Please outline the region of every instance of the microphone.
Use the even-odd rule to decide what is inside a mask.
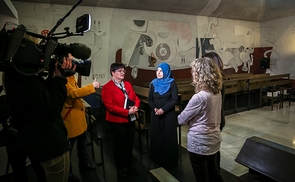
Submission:
[[[83,60],[84,60],[88,59],[91,55],[91,49],[84,44],[80,43],[73,43],[68,45],[66,44],[58,44],[54,52],[55,54],[60,55],[64,55],[66,53],[71,53],[73,57]]]
[[[79,59],[84,60],[88,59],[91,55],[91,49],[84,44],[80,43],[73,43],[69,45],[69,46],[71,50],[72,51],[69,51],[73,56],[74,57]]]

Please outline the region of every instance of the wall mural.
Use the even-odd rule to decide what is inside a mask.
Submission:
[[[197,46],[196,53],[197,57],[201,56],[207,52],[216,52],[221,58],[224,64],[224,69],[233,68],[236,73],[239,71],[239,66],[243,65],[241,68],[243,72],[247,72],[250,73],[251,67],[253,63],[254,44],[252,39],[252,35],[249,35],[249,33],[243,34],[236,33],[234,36],[243,36],[244,38],[242,42],[237,41],[237,42],[230,44],[219,39],[218,34],[218,28],[223,28],[220,25],[218,18],[207,18],[208,24],[202,24],[200,32],[204,34],[204,38],[201,37],[196,39],[196,48]],[[240,26],[236,26],[237,32],[241,32],[240,31],[240,29],[247,29]],[[242,33],[247,31],[241,31]],[[233,46],[235,47],[230,47]]]
[[[254,48],[260,45],[260,41],[264,41],[270,44],[275,44],[277,41],[276,31],[274,27],[247,22],[237,22],[233,23],[232,20],[227,20],[209,17],[196,17],[196,21],[186,21],[160,20],[125,19],[124,24],[126,27],[122,28],[122,34],[117,36],[119,37],[116,47],[122,47],[122,62],[132,68],[132,76],[135,80],[139,70],[154,70],[157,65],[162,62],[166,62],[170,65],[172,70],[180,70],[189,68],[190,63],[195,57],[200,57],[206,52],[214,51],[220,55],[224,63],[224,68],[231,72],[251,72],[251,67],[258,58],[253,58]],[[93,13],[92,26],[91,30],[85,34],[83,38],[79,37],[72,37],[60,40],[60,43],[64,43],[79,42],[87,44],[92,50],[91,60],[93,60],[91,74],[90,78],[84,77],[85,80],[91,80],[95,78],[106,81],[107,71],[102,65],[106,65],[103,62],[107,56],[101,54],[101,51],[108,50],[104,43],[108,42],[109,38],[102,29],[106,29],[108,22],[102,22],[102,17]],[[36,3],[33,7],[33,12],[22,11],[22,22],[27,26],[30,31],[46,35],[50,29],[69,9],[67,6],[61,6]],[[58,30],[57,32],[63,32],[62,28],[66,26],[72,26],[77,16],[89,11],[81,10],[74,12]],[[264,35],[259,33],[261,29],[276,33],[269,34]],[[275,59],[271,58],[272,66],[275,62]]]
[[[237,74],[239,68],[239,66],[243,65],[242,70],[242,71],[250,73],[250,67],[251,67],[253,63],[253,59],[254,47],[249,47],[245,48],[242,44],[239,48],[228,48],[224,46],[220,46],[222,45],[220,41],[217,37],[212,37],[214,38],[201,38],[197,38],[196,43],[197,48],[198,46],[197,53],[197,57],[199,56],[200,48],[201,50],[202,55],[203,55],[208,52],[216,52],[221,58],[224,64],[224,69],[230,68],[234,69]],[[201,42],[201,45],[199,45],[199,42]]]
[[[189,68],[190,63],[195,57],[200,57],[207,52],[213,51],[219,54],[224,63],[224,69],[233,69],[237,73],[241,69],[240,71],[250,73],[253,62],[254,44],[249,34],[237,35],[236,36],[244,37],[244,41],[238,41],[233,47],[219,39],[218,34],[219,23],[217,18],[215,23],[212,18],[208,19],[208,24],[204,24],[203,27],[208,27],[202,32],[205,32],[203,36],[199,36],[196,40],[193,40],[190,23],[186,22],[164,21],[129,20],[126,20],[128,28],[132,30],[124,39],[122,49],[122,62],[131,67],[132,69],[132,76],[134,79],[137,77],[138,69],[154,70],[157,65],[162,62],[166,62],[171,66],[172,70]]]
[[[137,77],[138,69],[155,70],[155,67],[162,62],[166,62],[170,65],[172,70],[175,69],[179,69],[188,68],[190,64],[191,60],[195,59],[195,41],[192,37],[192,34],[189,22],[160,21],[131,20],[127,20],[127,26],[132,30],[125,38],[123,42],[122,51],[122,62],[132,68],[131,74],[134,79]]]

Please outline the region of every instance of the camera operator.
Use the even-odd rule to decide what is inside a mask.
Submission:
[[[46,79],[39,74],[28,76],[21,74],[12,67],[8,67],[6,71],[4,80],[8,104],[11,111],[11,116],[21,140],[27,155],[31,159],[40,162],[45,172],[47,182],[68,182],[70,164],[69,149],[70,145],[67,136],[67,132],[62,119],[61,113],[67,94],[66,87],[67,79],[61,75],[61,71],[57,68],[58,62],[56,62],[54,71],[49,74]],[[68,57],[64,57],[61,66],[62,69],[72,69],[72,63],[73,57],[68,53]]]
[[[26,161],[27,157],[26,152],[22,146],[21,141],[14,127],[13,121],[10,120],[10,111],[8,107],[7,106],[7,98],[5,94],[5,90],[4,85],[1,85],[0,88],[0,109],[2,112],[0,116],[0,123],[1,123],[3,127],[1,137],[1,146],[5,146],[6,148],[7,155],[9,164],[11,165],[13,173],[12,172],[13,176],[15,182],[29,182],[29,180],[26,169]],[[44,170],[41,165],[39,161],[34,161],[34,159],[30,159],[31,164],[36,174],[37,181],[40,182],[46,182],[46,179]],[[2,78],[3,81],[4,77],[4,72]]]

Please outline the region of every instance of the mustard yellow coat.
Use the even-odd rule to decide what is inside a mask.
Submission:
[[[81,98],[82,98],[90,94],[95,92],[95,88],[94,88],[93,84],[89,84],[83,87],[79,88],[76,81],[75,76],[70,76],[72,77],[67,77],[67,82],[66,86],[67,90],[67,97],[61,114],[62,114],[63,119],[69,109],[72,108],[72,109],[65,120],[64,121],[66,127],[68,132],[68,137],[71,138],[78,136],[85,132],[87,129],[87,124],[85,114],[85,108],[83,102]]]

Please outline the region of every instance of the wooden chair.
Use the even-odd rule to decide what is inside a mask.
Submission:
[[[290,98],[290,101],[295,101],[295,88],[291,88],[289,89],[288,90],[288,91],[290,95],[289,94]]]
[[[138,133],[139,146],[139,150],[140,154],[143,154],[148,152],[149,148],[149,134],[148,136],[149,131],[149,127],[146,121],[145,112],[144,110],[140,109],[139,110],[138,114],[138,118],[135,122],[135,128]],[[146,150],[143,151],[142,146],[142,141],[141,137],[144,135],[146,138]]]
[[[178,100],[176,106],[175,104],[175,109],[176,117],[182,112],[182,104],[181,106],[182,102],[182,95],[180,94],[178,94]],[[176,118],[176,120],[178,128],[178,143],[181,147],[181,125],[178,124],[178,119]]]
[[[270,86],[263,86],[260,90],[260,107],[264,106],[263,105],[263,100],[271,101],[270,102],[271,110],[273,110],[273,106],[276,102],[277,104],[278,109],[281,105],[281,99],[280,90],[276,89],[274,89]]]
[[[282,108],[284,103],[285,100],[289,101],[289,107],[291,104],[291,88],[281,87],[280,88],[282,92],[281,91],[282,103]]]
[[[283,101],[284,103],[283,96],[284,88],[283,88],[279,85],[274,84],[274,85],[271,86],[271,90],[274,92],[277,92],[277,94],[279,98],[279,107],[282,108],[283,106]]]

